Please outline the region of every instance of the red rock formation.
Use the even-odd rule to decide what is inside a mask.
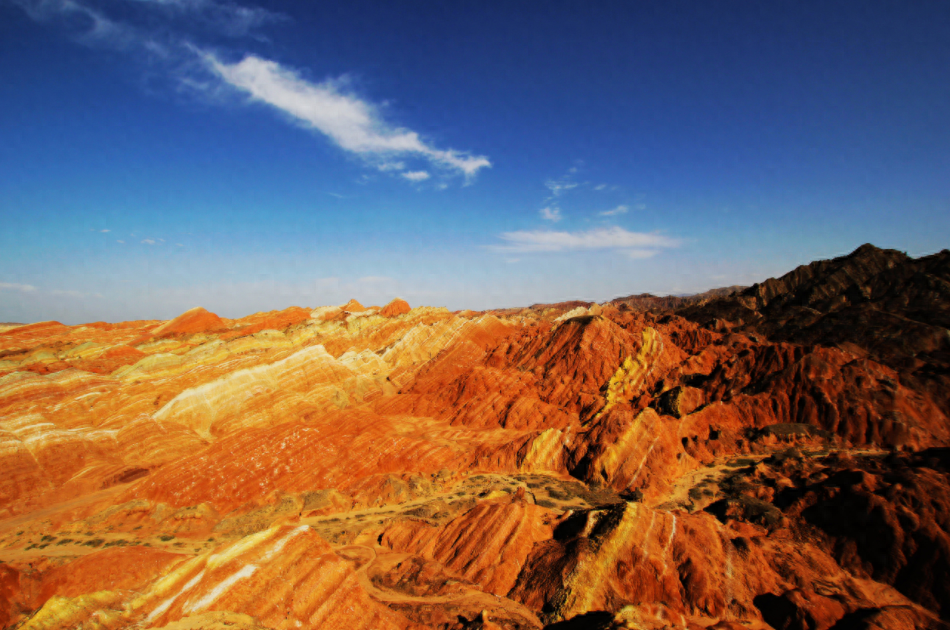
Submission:
[[[606,305],[564,303],[480,314],[391,303],[385,307],[290,308],[227,321],[198,308],[172,320],[67,326],[51,321],[0,332],[0,533],[0,626],[37,627],[442,628],[729,628],[947,627],[950,574],[950,400],[947,393],[947,253],[916,260],[865,246],[846,258],[815,263],[736,294],[699,296],[678,314],[661,308],[673,299],[635,296]]]
[[[379,311],[379,315],[385,317],[393,317],[408,313],[412,310],[406,301],[399,298],[395,298]]]
[[[355,313],[362,312],[367,309],[362,305],[355,299],[352,299],[348,302],[342,308],[343,311],[349,313]]]
[[[223,320],[213,313],[209,312],[200,306],[185,312],[151,331],[152,337],[161,338],[187,334],[220,332],[226,330],[227,326]]]
[[[505,596],[514,585],[529,553],[535,543],[550,537],[550,528],[546,526],[546,511],[522,500],[485,501],[440,528],[432,528],[420,523],[404,523],[388,528],[380,539],[383,544],[395,550],[409,552],[437,561],[449,572],[476,584],[484,591]]]
[[[167,572],[171,566],[188,557],[183,555],[139,546],[104,549],[79,558],[62,566],[55,567],[43,575],[38,596],[40,601],[45,602],[55,595],[72,598],[77,597],[85,593],[103,590],[138,590],[152,581],[155,575]]]

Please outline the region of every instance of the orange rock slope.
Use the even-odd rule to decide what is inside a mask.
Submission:
[[[172,320],[66,326],[52,321],[0,331],[0,626],[23,628],[667,628],[946,628],[950,613],[950,391],[945,387],[950,338],[932,332],[948,319],[950,254],[915,260],[866,246],[848,257],[814,264],[758,286],[669,302],[683,311],[662,310],[664,302],[566,303],[483,313],[416,307],[397,299],[382,308],[345,305],[262,313],[231,321],[197,308]],[[887,343],[850,323],[879,322]]]

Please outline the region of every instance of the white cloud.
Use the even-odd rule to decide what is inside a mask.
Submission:
[[[0,290],[8,290],[17,291],[23,293],[40,295],[43,294],[60,297],[71,297],[80,298],[89,296],[90,294],[75,290],[61,290],[57,289],[49,290],[42,290],[32,285],[0,282]]]
[[[619,227],[609,227],[580,232],[564,232],[539,230],[535,231],[519,231],[502,233],[500,237],[506,244],[489,246],[491,250],[502,252],[556,252],[586,250],[618,249],[631,252],[674,247],[680,245],[678,240],[655,233],[631,232]]]
[[[405,178],[409,180],[414,182],[418,182],[423,181],[430,178],[430,174],[425,171],[416,171],[414,172],[407,172],[400,174]]]
[[[560,221],[562,217],[559,208],[551,206],[543,208],[539,211],[542,219],[554,222]]]
[[[652,257],[658,253],[658,250],[654,249],[629,249],[624,251],[630,258],[637,259],[644,259]]]
[[[0,282],[0,290],[12,290],[27,293],[35,292],[37,290],[34,286],[25,284]]]
[[[607,184],[600,184],[592,188],[596,191],[602,191],[608,188]]]
[[[146,35],[148,31],[159,31],[154,24],[154,15],[144,16],[123,9],[123,19],[136,21],[143,26],[148,24],[144,31],[136,30],[129,22],[117,22],[98,9],[91,8],[82,0],[12,0],[18,5],[34,20],[43,21],[59,18],[66,19],[69,26],[80,29],[78,38],[85,43],[109,44],[122,47],[138,43],[148,50],[164,55],[168,53],[166,48]],[[168,19],[187,14],[189,26],[200,24],[222,34],[237,37],[246,35],[252,30],[267,23],[286,20],[286,16],[256,7],[246,7],[230,2],[219,2],[215,0],[135,0],[139,6],[164,10]],[[76,15],[85,17],[84,23],[75,19]]]
[[[383,162],[376,165],[379,170],[384,172],[391,171],[402,170],[406,168],[405,162],[401,161],[397,161],[393,162]]]
[[[156,241],[152,239],[145,239],[140,242],[143,244],[153,245],[156,244]]]
[[[118,243],[124,244],[126,242],[123,240],[117,240],[117,244]]]
[[[108,229],[104,229],[99,231],[102,233],[107,233],[111,231]]]
[[[613,216],[626,213],[630,209],[625,205],[619,205],[615,208],[607,211],[600,212],[598,216]]]
[[[565,178],[558,180],[549,180],[544,184],[551,192],[553,197],[557,197],[570,190],[577,187],[577,183],[569,181]]]
[[[389,124],[382,119],[376,106],[345,90],[345,81],[328,79],[320,83],[311,83],[292,70],[281,66],[276,62],[249,55],[238,63],[228,64],[218,59],[214,54],[199,51],[211,71],[229,85],[248,94],[254,100],[265,103],[290,116],[297,121],[326,135],[341,148],[388,168],[395,156],[419,157],[427,160],[434,166],[463,174],[469,181],[480,169],[492,166],[488,158],[450,149],[444,150],[435,148],[424,142],[416,132]]]

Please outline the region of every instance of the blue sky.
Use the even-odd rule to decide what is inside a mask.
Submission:
[[[318,306],[355,298],[379,305],[398,295],[415,304],[481,309],[578,298],[600,300],[638,292],[684,293],[763,280],[805,262],[847,253],[866,241],[921,256],[950,246],[950,4],[943,2],[454,2],[234,3],[215,0],[0,0],[0,321],[84,321],[171,317],[198,304],[230,318],[293,305]]]

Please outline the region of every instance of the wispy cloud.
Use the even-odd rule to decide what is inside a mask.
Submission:
[[[123,244],[126,242],[123,240],[118,240],[115,242]]]
[[[57,21],[63,23],[77,40],[88,45],[104,45],[119,48],[125,48],[136,40],[135,29],[128,25],[112,20],[99,10],[90,7],[79,0],[12,0],[13,4],[18,6],[34,20],[41,22]]]
[[[629,209],[627,205],[619,205],[611,210],[600,212],[598,216],[614,216],[622,214],[627,213]]]
[[[108,233],[111,231],[108,229],[104,229],[99,231],[102,233]]]
[[[384,161],[376,165],[379,170],[384,172],[389,171],[397,171],[402,170],[406,168],[405,162],[399,161],[392,162]]]
[[[250,34],[257,28],[266,24],[286,20],[286,16],[257,7],[248,7],[229,2],[220,2],[216,0],[137,0],[121,3],[113,1],[112,6],[122,4],[122,21],[110,18],[104,8],[86,0],[10,0],[36,21],[61,21],[74,37],[83,44],[124,49],[138,47],[163,57],[169,54],[168,43],[176,41],[175,32],[166,27],[155,28],[155,15],[163,13],[168,20],[178,19],[178,27],[190,31],[198,27],[231,37],[242,37]],[[157,39],[164,39],[166,43],[160,43]]]
[[[148,238],[141,241],[140,240],[141,244],[145,244],[152,245],[156,244],[156,241]]]
[[[420,182],[426,180],[430,178],[430,174],[425,171],[415,171],[413,172],[407,172],[400,174],[405,178],[411,181],[416,182]]]
[[[654,256],[659,252],[655,249],[628,249],[623,251],[631,258],[636,259],[643,259],[650,258]]]
[[[295,71],[272,61],[248,54],[241,62],[230,64],[204,50],[201,54],[210,70],[225,83],[249,95],[253,100],[265,103],[291,117],[298,122],[325,135],[341,148],[376,164],[383,170],[395,170],[393,159],[399,156],[423,158],[435,167],[464,175],[468,181],[480,170],[491,166],[489,158],[451,149],[437,149],[421,139],[419,133],[385,122],[375,105],[347,90],[346,80],[330,79],[315,84],[303,78]]]
[[[593,190],[598,191],[602,191],[607,189],[608,188],[607,184],[600,184],[593,187]]]
[[[542,219],[554,222],[560,221],[562,217],[560,208],[553,206],[547,206],[549,207],[542,208],[539,212],[542,218]]]
[[[29,293],[37,291],[36,287],[26,284],[12,283],[0,282],[0,290],[8,290],[17,291],[25,293]]]
[[[493,166],[487,157],[456,149],[439,147],[416,132],[384,119],[380,106],[355,94],[345,77],[314,82],[306,79],[296,69],[247,53],[240,62],[229,63],[207,48],[193,43],[202,41],[198,26],[211,27],[216,34],[243,36],[266,24],[290,18],[261,8],[243,6],[227,0],[133,0],[106,2],[98,0],[9,0],[37,21],[57,20],[75,39],[88,43],[105,44],[117,49],[137,51],[149,64],[149,72],[154,75],[156,67],[165,67],[167,78],[197,93],[219,95],[225,89],[238,91],[281,112],[299,124],[323,134],[342,149],[356,155],[381,171],[403,171],[411,169],[406,160],[421,160],[431,165],[426,171],[416,168],[412,173],[427,172],[435,168],[442,175],[460,175],[468,185],[481,170]],[[408,176],[409,181],[421,181],[420,176]]]
[[[577,251],[582,250],[606,250],[610,249],[623,250],[635,257],[644,257],[653,253],[660,249],[679,246],[679,240],[655,233],[631,232],[619,227],[609,227],[577,232],[539,230],[535,231],[518,231],[502,233],[500,237],[506,244],[489,246],[494,251],[516,253]]]
[[[575,188],[580,184],[569,180],[568,176],[557,180],[549,180],[545,182],[545,185],[551,192],[552,197],[558,197],[570,190]]]
[[[265,24],[287,20],[287,16],[257,7],[247,7],[228,2],[219,2],[215,0],[134,0],[141,5],[149,5],[166,10],[174,15],[182,15],[191,20],[196,19],[222,33],[229,36],[238,37],[246,35]]]
[[[43,295],[58,297],[82,298],[89,297],[102,297],[101,293],[88,293],[75,290],[63,290],[57,289],[47,290],[39,289],[32,285],[25,284],[0,282],[0,290],[8,290],[15,291],[26,294],[30,294],[38,296]]]

